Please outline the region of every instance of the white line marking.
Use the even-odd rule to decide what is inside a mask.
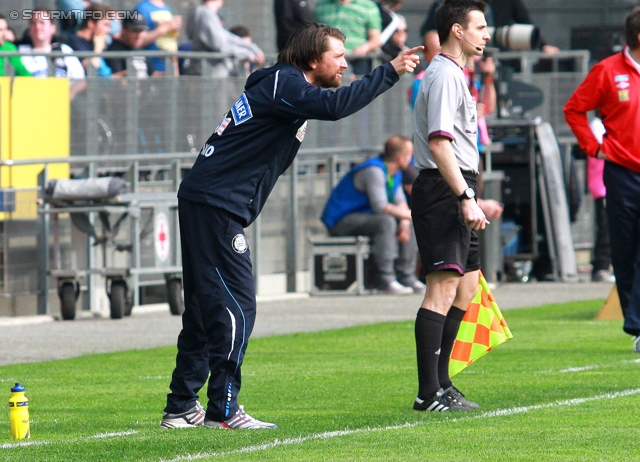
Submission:
[[[559,370],[560,373],[564,373],[579,372],[590,370],[598,369],[601,367],[598,365],[586,365],[588,366],[578,367],[571,367],[564,369]]]
[[[75,441],[81,441],[91,439],[100,439],[118,437],[123,436],[127,436],[139,433],[138,431],[134,430],[127,430],[129,431],[117,432],[110,432],[102,433],[85,437],[77,438],[73,440],[68,440],[64,443]],[[17,447],[31,446],[38,445],[45,445],[54,444],[54,442],[43,440],[39,441],[24,441],[13,443],[7,443],[0,445],[0,449],[11,449]]]
[[[130,430],[128,431],[120,432],[102,433],[87,437],[87,438],[92,439],[98,439],[115,437],[122,436],[126,436],[136,434],[138,433],[138,431]]]
[[[0,445],[0,449],[10,449],[16,447],[34,446],[51,444],[50,442],[46,441],[23,441],[21,442],[11,443],[7,443]]]
[[[360,433],[395,430],[425,425],[433,425],[434,421],[428,422],[408,422],[403,424],[392,426],[333,431],[282,440],[276,439],[270,442],[259,445],[250,446],[230,451],[211,453],[199,453],[180,456],[173,459],[160,459],[164,462],[174,462],[245,453],[261,451],[281,446],[297,444],[312,440],[326,439]],[[464,418],[452,419],[447,419],[448,422],[455,421],[506,416],[528,412],[534,410],[582,404],[586,402],[608,399],[613,399],[640,394],[640,388],[613,393],[609,393],[587,398],[578,398],[545,404],[491,411]]]

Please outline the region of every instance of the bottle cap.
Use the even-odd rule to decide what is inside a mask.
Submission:
[[[16,383],[15,388],[14,386],[11,390],[11,392],[25,392],[25,388],[21,385],[19,384],[21,383]]]

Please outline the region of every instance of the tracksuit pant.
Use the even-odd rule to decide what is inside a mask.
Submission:
[[[249,338],[253,328],[256,314],[255,288],[249,251],[242,226],[234,216],[221,209],[202,204],[180,199],[178,208],[181,240],[185,310],[182,317],[182,329],[177,340],[178,352],[165,411],[172,413],[184,412],[192,407],[198,398],[198,393],[208,379],[206,418],[215,421],[225,421],[232,417],[238,409],[237,397],[241,386],[241,367]]]
[[[627,333],[636,336],[640,335],[640,174],[612,162],[606,162],[603,177],[607,192],[607,210],[609,225],[612,264],[614,271],[619,296],[624,318],[623,330]]]

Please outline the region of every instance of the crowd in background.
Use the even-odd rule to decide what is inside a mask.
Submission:
[[[91,2],[84,0],[56,0],[56,13],[69,13],[61,20],[48,9],[35,9],[24,33],[20,36],[7,26],[7,21],[0,10],[0,51],[57,51],[70,54],[75,51],[102,52],[143,50],[213,52],[228,56],[207,58],[208,66],[203,66],[200,59],[172,59],[171,75],[209,75],[214,77],[245,76],[265,63],[264,52],[252,41],[250,31],[245,25],[229,25],[220,13],[225,0],[203,0],[201,4],[189,10],[184,17],[174,14],[164,0],[142,0],[129,12],[116,11],[104,1]],[[277,35],[276,39],[278,50],[282,48],[290,34],[300,25],[315,21],[332,25],[344,31],[347,36],[346,51],[354,58],[349,61],[355,76],[371,71],[371,55],[375,53],[390,59],[406,47],[407,21],[398,13],[403,0],[382,0],[377,3],[372,0],[319,0],[313,10],[306,0],[274,0],[274,13]],[[78,60],[72,56],[55,61],[55,70],[48,70],[48,60],[43,56],[22,57],[9,59],[12,75],[37,77],[51,75],[81,80],[87,75],[118,78],[126,76],[126,60],[104,56]],[[160,57],[143,58],[137,56],[132,65],[137,77],[159,76],[168,74],[165,59]],[[0,75],[5,72],[4,58],[1,58]],[[180,43],[180,36],[188,39]]]

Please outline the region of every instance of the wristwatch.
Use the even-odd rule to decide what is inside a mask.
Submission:
[[[458,195],[458,200],[461,201],[469,199],[473,199],[475,197],[475,193],[473,189],[469,187],[470,188],[465,189],[463,193],[459,196]]]

